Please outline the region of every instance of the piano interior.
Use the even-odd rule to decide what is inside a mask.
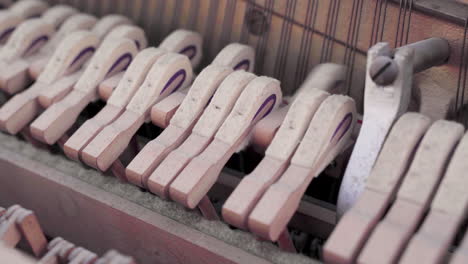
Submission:
[[[468,119],[468,0],[97,0],[2,0],[0,7],[0,263],[378,263],[468,263],[468,176],[468,133],[464,132]]]

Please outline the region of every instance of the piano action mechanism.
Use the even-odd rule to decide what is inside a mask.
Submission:
[[[0,252],[0,258],[10,263],[411,263],[468,263],[468,234],[466,230],[468,216],[467,171],[468,136],[465,127],[468,122],[466,87],[468,74],[468,1],[462,0],[220,0],[142,0],[132,1],[0,0]]]

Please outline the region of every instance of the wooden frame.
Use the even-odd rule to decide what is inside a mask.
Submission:
[[[1,203],[6,206],[16,203],[22,204],[27,208],[33,208],[38,215],[46,233],[55,236],[60,235],[80,244],[85,245],[103,254],[106,248],[114,248],[131,255],[144,263],[231,263],[235,262],[248,263],[268,263],[268,262],[202,233],[189,228],[168,218],[136,205],[120,197],[103,191],[95,187],[36,162],[32,162],[10,151],[2,149],[0,153],[0,166],[3,172],[1,177],[0,194]]]
[[[139,262],[145,263],[270,263],[269,261],[208,235],[114,194],[101,189],[40,162],[31,159],[2,146],[0,150],[0,167],[2,172],[0,176],[0,204],[5,207],[17,203],[27,208],[31,208],[37,214],[45,233],[53,237],[58,236],[66,237],[69,241],[86,247],[100,255],[110,248],[132,256]],[[292,255],[288,258],[299,263],[308,263],[312,260],[299,255]],[[272,255],[286,254],[278,251]]]

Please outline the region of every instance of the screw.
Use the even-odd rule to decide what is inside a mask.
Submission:
[[[398,74],[398,66],[392,58],[385,56],[379,56],[373,61],[369,71],[370,71],[370,75],[372,79],[375,83],[379,85],[384,86],[392,84],[395,80]]]
[[[265,13],[260,10],[256,9],[252,9],[247,12],[245,16],[246,25],[248,29],[251,34],[259,36],[266,32],[268,28],[267,18],[266,17]]]

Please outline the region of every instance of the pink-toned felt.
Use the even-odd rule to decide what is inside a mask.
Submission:
[[[178,53],[189,56],[193,67],[195,67],[199,64],[201,56],[202,39],[199,33],[191,31],[185,30],[175,30],[163,40],[161,44],[158,48],[163,51],[167,52]],[[102,83],[99,88],[99,94],[101,98],[106,101],[111,95],[123,75],[115,75]],[[187,47],[193,47],[195,51],[195,54],[186,54],[185,51]]]
[[[48,4],[42,1],[18,1],[9,7],[9,11],[25,19],[32,17],[40,16],[42,14],[49,8]]]
[[[80,153],[85,146],[93,139],[95,135],[101,131],[105,126],[114,120],[123,112],[123,108],[116,107],[111,105],[107,105],[91,119],[89,119],[84,123],[80,127],[65,143],[63,148],[65,155],[71,159],[76,161],[80,161]]]
[[[71,92],[64,98],[50,107],[35,120],[31,125],[31,134],[39,141],[49,144],[53,144],[70,129],[83,109],[91,102],[97,98],[97,87],[111,69],[115,73],[127,66],[119,62],[118,67],[114,67],[114,63],[124,56],[129,56],[128,60],[131,60],[136,55],[137,51],[135,43],[129,39],[113,39],[104,43],[97,52]]]
[[[3,69],[0,78],[0,86],[1,90],[10,95],[14,94],[25,88],[30,81],[27,75],[26,71],[28,66],[28,62],[24,60],[17,60],[13,63],[12,63],[7,67]]]
[[[52,104],[61,100],[72,90],[75,84],[81,79],[82,75],[86,73],[87,63],[82,69],[78,69],[85,63],[92,54],[88,54],[80,59],[79,63],[75,63],[74,68],[68,69],[68,73],[73,73],[58,80],[52,84],[49,88],[42,91],[38,98],[39,102],[44,108],[48,108]],[[129,39],[134,41],[140,43],[140,48],[144,48],[146,45],[146,38],[143,31],[139,27],[125,25],[121,25],[114,28],[115,25],[119,25],[119,23],[124,21],[118,16],[115,17],[111,15],[104,18],[98,23],[96,25],[95,29],[102,25],[104,29],[109,30],[113,29],[102,42],[112,42],[116,39]],[[120,67],[116,67],[114,71],[107,73],[105,77],[112,76],[122,69],[121,64]],[[105,59],[99,59],[99,54],[95,54],[92,60],[95,62],[100,60],[105,62]],[[100,39],[98,38],[99,34],[93,34],[98,41],[94,47],[99,46]],[[110,47],[98,49],[102,53]],[[107,59],[108,59],[109,55],[101,55]],[[74,43],[77,45],[80,43]]]
[[[31,45],[35,41],[41,37],[45,36],[49,38],[53,35],[54,31],[53,26],[49,24],[44,20],[40,18],[35,18],[33,19],[29,19],[19,25],[13,33],[5,45],[0,50],[0,60],[4,63],[10,63],[14,60],[22,57],[26,57],[31,55],[37,52],[45,43],[44,41],[40,42],[39,44],[35,45],[31,49]]]
[[[91,34],[97,39],[97,43],[93,47],[99,46],[101,42],[105,43],[117,39],[129,39],[139,44],[141,48],[146,47],[147,42],[146,37],[142,29],[134,26],[124,25],[127,20],[125,17],[119,16],[109,15],[99,21],[94,28]],[[82,70],[83,63],[88,61],[92,53],[88,53],[81,57],[80,60],[74,63],[74,66],[67,69],[67,75],[59,79],[48,89],[42,91],[39,97],[40,104],[45,108],[62,99],[71,91],[76,83],[80,80],[82,75],[86,73],[87,74],[84,68],[87,68],[88,64],[84,65]],[[114,71],[106,74],[106,76],[111,76],[120,70],[122,70],[122,65],[117,65],[120,67],[115,67]],[[80,45],[79,41],[72,42],[65,45],[62,41],[61,46]],[[54,60],[53,57],[47,65],[47,67],[52,66],[48,64],[53,64]],[[93,61],[100,60],[105,61],[105,59],[93,58]],[[101,54],[110,47],[106,49],[101,49]],[[37,70],[42,73],[42,68]],[[108,55],[102,56],[107,59]],[[106,34],[107,34],[106,38],[102,40]]]
[[[245,142],[253,126],[265,116],[269,114],[278,106],[281,101],[281,93],[278,81],[267,77],[257,77],[249,83],[240,96],[231,112],[216,134],[214,139],[202,153],[190,161],[190,162],[171,184],[169,192],[171,198],[187,207],[192,208],[196,207],[199,202],[207,193],[216,181],[222,169],[233,153],[239,150]]]
[[[28,68],[28,73],[31,78],[31,79],[36,80],[39,76],[41,72],[42,72],[46,65],[48,60],[46,58],[42,58],[40,59],[39,59],[35,62],[31,64]]]
[[[242,144],[242,140],[235,142],[234,146],[226,143],[218,139],[214,139],[200,155],[191,160],[172,183],[170,186],[169,193],[171,199],[189,208],[194,209],[216,181],[217,178],[222,169],[232,155],[237,150],[238,146]],[[240,135],[245,138],[248,134],[247,133]]]
[[[247,218],[255,205],[261,197],[266,189],[274,182],[274,180],[279,178],[289,165],[289,160],[278,160],[273,157],[265,156],[251,174],[245,176],[223,206],[222,212],[223,218],[225,221],[232,225],[242,229],[247,230]]]
[[[74,14],[64,16],[62,11],[62,19],[64,19],[63,23],[58,27],[58,30],[53,36],[45,45],[40,51],[40,52],[31,58],[31,63],[32,63],[42,58],[50,57],[54,51],[66,37],[68,35],[74,32],[82,30],[88,30],[96,24],[97,20],[94,16],[84,13],[76,13],[76,10],[74,10]],[[70,8],[69,6],[65,8]]]
[[[392,201],[412,160],[413,155],[417,146],[431,123],[430,119],[422,115],[414,113],[409,113],[402,116],[396,123],[392,129],[387,139],[372,171],[369,176],[366,188],[353,207],[340,220],[324,246],[323,255],[324,260],[328,263],[354,263],[359,252],[375,226],[382,217]],[[399,152],[399,156],[394,154]]]
[[[64,135],[67,131],[75,122],[82,110],[92,101],[94,97],[77,90],[74,90],[63,99],[57,103],[54,104],[39,116],[30,126],[31,135],[36,139],[47,144],[51,145],[57,142],[58,139]]]
[[[24,88],[29,82],[29,81],[26,71],[28,63],[25,59],[38,52],[44,45],[45,41],[36,42],[43,37],[50,38],[54,32],[54,28],[43,19],[35,18],[37,19],[30,19],[19,25],[5,45],[0,50],[0,65],[3,70],[0,73],[0,89],[1,89],[9,94],[12,94],[20,90],[16,88],[19,87]]]
[[[0,44],[1,45],[3,46],[8,40],[11,35],[11,31],[9,34],[10,29],[12,28],[16,28],[20,23],[24,21],[24,19],[19,15],[12,12],[9,12],[9,10],[1,10],[0,21],[0,30],[1,34],[6,34],[6,35],[2,40]]]
[[[160,163],[170,152],[176,148],[189,136],[192,129],[198,119],[203,112],[210,99],[218,88],[220,84],[232,71],[229,67],[213,66],[207,67],[199,74],[190,88],[188,93],[169,125],[157,138],[149,142],[127,167],[126,174],[130,181],[137,185],[146,186],[146,182],[149,176]],[[146,154],[151,152],[151,155]]]
[[[200,153],[211,141],[211,139],[195,134],[191,134],[187,139],[175,141],[180,145],[177,149],[174,145],[171,147],[176,149],[171,152],[165,150],[166,158],[159,160],[160,164],[148,178],[146,184],[144,184],[151,192],[156,194],[161,197],[167,199],[169,198],[169,185],[178,174],[192,158]]]
[[[64,145],[64,152],[71,159],[79,161],[80,153],[89,142],[106,126],[115,120],[125,109],[125,107],[141,84],[144,80],[148,72],[156,60],[166,53],[154,48],[149,48],[140,52],[132,62],[124,75],[114,94],[109,100],[104,108],[92,118],[87,120],[70,138]]]
[[[76,32],[68,37],[59,48],[53,57],[53,61],[47,67],[36,82],[28,89],[16,95],[12,98],[0,108],[0,128],[8,133],[15,134],[21,130],[39,114],[42,108],[37,99],[43,91],[48,89],[55,84],[60,84],[57,80],[64,76],[78,54],[84,48],[97,45],[97,39],[92,35],[86,32]],[[71,43],[77,43],[77,45],[68,45]]]
[[[330,93],[338,93],[341,86],[345,79],[345,68],[344,66],[332,63],[325,63],[316,66],[308,75],[304,82],[290,99],[284,99],[290,102],[292,102],[300,95],[302,91],[309,89],[318,89]],[[289,108],[289,104],[285,106],[282,106],[276,111],[267,117],[261,120],[255,127],[252,133],[251,139],[251,143],[260,150],[264,150],[268,147],[283,121]]]
[[[28,68],[35,63],[40,63],[45,67],[50,58],[52,57],[56,49],[60,47],[61,42],[70,34],[79,30],[83,30],[87,29],[94,24],[96,19],[88,15],[80,14],[71,17],[61,26],[58,32],[54,34],[50,40],[35,54],[31,56],[16,60],[10,64],[10,66],[4,70],[0,76],[0,81],[2,89],[9,94],[14,94],[26,88],[29,83],[30,83],[31,79],[28,72]]]
[[[42,89],[47,86],[36,83],[26,91],[22,93],[17,95],[12,98],[0,108],[0,129],[7,132],[11,134],[16,134],[24,128],[41,110],[41,108],[36,99],[39,92]]]
[[[124,111],[120,116],[109,125],[103,128],[88,144],[81,152],[81,158],[83,162],[92,167],[105,171],[110,167],[115,160],[121,155],[123,151],[128,145],[134,135],[140,127],[145,121],[145,117],[130,111]]]
[[[47,89],[43,89],[38,95],[37,99],[41,107],[45,109],[56,103],[60,101],[64,98],[72,91],[74,86],[79,79],[83,75],[84,69],[82,69],[72,74],[65,76],[49,86]]]
[[[221,50],[213,61],[212,65],[224,66],[233,68],[235,70],[244,70],[249,72],[253,71],[255,64],[255,54],[253,48],[249,46],[237,43],[231,43]],[[171,95],[152,107],[151,113],[152,123],[160,127],[164,128],[168,126],[170,120],[173,116],[182,102],[187,92],[188,91],[181,90]]]
[[[118,15],[107,15],[98,21],[91,30],[90,33],[91,33],[98,38],[100,42],[114,29],[121,25],[132,24],[130,20],[124,16]],[[37,79],[41,72],[43,71],[47,64],[45,59],[41,59],[32,65],[29,69],[29,74],[33,79]],[[120,36],[123,37],[125,36]]]
[[[98,93],[99,91],[99,96],[102,100],[107,101],[111,96],[115,88],[117,87],[124,75],[124,72],[122,72],[114,75],[107,79],[102,82],[99,86]]]
[[[223,207],[223,216],[226,221],[242,229],[247,229],[247,218],[250,213],[267,188],[280,177],[289,164],[290,159],[294,153],[298,144],[302,139],[311,120],[317,109],[323,101],[329,95],[326,91],[332,90],[335,86],[345,78],[345,74],[344,67],[334,64],[323,64],[316,67],[309,75],[306,81],[294,96],[294,101],[291,106],[284,107],[263,119],[255,126],[251,141],[255,143],[255,139],[263,139],[266,144],[270,145],[267,150],[265,158],[253,172],[242,180],[226,202]],[[262,164],[265,160],[266,164]]]
[[[68,93],[69,93],[84,71],[80,69],[93,54],[93,52],[82,54],[83,50],[90,49],[96,49],[99,45],[99,39],[93,34],[86,31],[77,31],[67,36],[60,44],[48,62],[38,78],[37,82],[45,83],[49,84],[47,89],[42,89],[37,97],[42,107],[46,108],[55,102],[60,100]]]
[[[255,78],[254,74],[249,73],[242,71],[237,71],[232,73],[222,81],[212,97],[208,105],[199,118],[186,140],[177,148],[172,151],[158,166],[147,180],[146,184],[151,192],[158,194],[160,197],[168,198],[168,192],[170,183],[176,178],[179,173],[192,158],[196,156],[204,150],[212,140],[215,134],[232,109],[239,96],[249,82]],[[208,94],[207,98],[211,98]]]
[[[19,24],[23,22],[23,19],[19,16],[10,12],[5,12],[5,10],[1,10],[0,15],[0,33],[4,36],[0,41],[0,48],[4,46],[7,41],[8,41],[12,34],[12,31],[9,31],[13,28],[16,28]]]
[[[127,167],[125,172],[128,180],[132,183],[141,187],[146,187],[146,181],[153,171],[159,164],[170,152],[172,150],[181,144],[188,137],[190,130],[193,126],[186,129],[175,126],[169,126],[163,131],[168,131],[158,136],[157,140],[153,140],[148,143],[144,147],[131,162]],[[156,193],[157,188],[153,189]]]
[[[309,127],[291,160],[291,164],[277,182],[270,186],[253,210],[248,219],[248,226],[251,231],[260,236],[275,242],[286,227],[289,221],[298,207],[301,199],[306,189],[312,180],[321,173],[326,166],[348,145],[352,131],[353,125],[355,123],[356,113],[354,101],[349,97],[338,95],[333,95],[325,99],[316,112],[311,121]]]
[[[441,211],[431,211],[426,217],[423,224],[417,233],[412,237],[404,251],[399,263],[405,263],[403,264],[413,263],[417,260],[423,263],[446,263],[449,256],[449,250],[452,245],[455,236],[459,230],[461,223],[460,218],[459,218]]]
[[[167,97],[163,100],[156,104],[151,108],[151,119],[153,124],[161,128],[165,128],[169,125],[170,121],[183,101],[188,91],[187,89],[175,92]]]
[[[175,30],[170,34],[160,43],[158,47],[168,52],[182,54],[190,57],[190,61],[193,68],[196,68],[200,63],[203,56],[203,48],[202,46],[203,42],[203,38],[200,33],[188,30],[183,29]],[[195,53],[186,53],[185,49],[189,47],[193,47]]]
[[[226,66],[229,67],[234,68],[234,70],[244,70],[248,72],[253,72],[255,67],[255,50],[250,46],[238,43],[230,43],[223,48],[217,55],[214,59],[212,63],[214,65]]]
[[[190,63],[186,56],[173,53],[168,53],[156,61],[140,88],[127,106],[123,114],[110,124],[103,129],[84,149],[82,153],[83,161],[89,165],[103,171],[107,170],[112,164],[123,152],[138,129],[149,117],[149,112],[152,105],[166,96],[173,90],[179,88],[185,88],[191,80],[192,71]],[[179,78],[181,72],[185,73],[185,79]]]
[[[128,18],[126,16],[114,14],[110,14],[105,16],[98,21],[91,31],[92,33],[97,35],[101,40],[104,40],[112,31],[114,29],[122,25],[130,25],[134,23]]]
[[[267,188],[281,176],[289,164],[291,158],[303,137],[314,114],[324,100],[328,97],[328,93],[317,90],[311,88],[310,90],[304,90],[291,105],[283,123],[268,149],[264,158],[253,172],[245,177],[239,184],[223,206],[223,218],[229,223],[243,229],[247,229],[247,218],[250,213]]]
[[[54,6],[45,11],[42,15],[41,18],[45,20],[47,23],[51,24],[54,28],[58,28],[70,17],[77,13],[77,11],[75,8],[65,5],[54,5]]]
[[[252,131],[252,135],[250,139],[250,142],[261,151],[262,150],[266,150],[273,140],[282,123],[286,116],[289,109],[290,105],[286,105],[284,106],[280,106],[279,109],[263,119],[259,121]]]
[[[465,188],[467,180],[466,173],[467,169],[468,137],[465,133],[465,135],[456,149],[432,203],[429,212],[421,226],[408,245],[401,259],[401,263],[413,263],[417,259],[427,263],[440,263],[447,262],[448,252],[456,235],[466,218],[468,207],[468,196]]]
[[[363,263],[372,263],[376,261],[388,263],[396,262],[405,248],[408,242],[426,213],[439,182],[445,172],[445,168],[456,145],[462,136],[464,130],[462,125],[456,123],[442,120],[436,122],[430,127],[417,150],[414,158],[397,194],[396,199],[389,211],[384,218],[376,227],[367,242],[358,258],[358,262]]]

